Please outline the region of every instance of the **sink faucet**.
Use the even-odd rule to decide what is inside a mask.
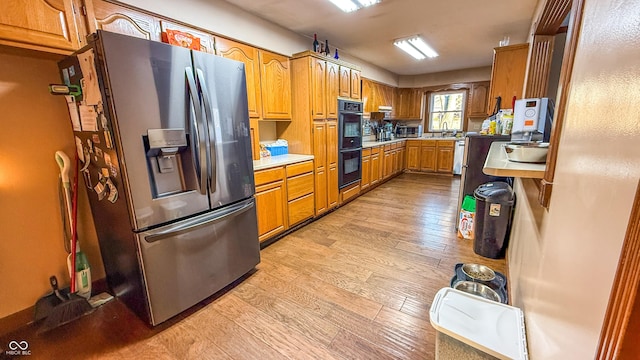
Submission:
[[[445,137],[447,132],[448,132],[448,125],[446,121],[442,122],[442,131],[441,136],[444,137]]]

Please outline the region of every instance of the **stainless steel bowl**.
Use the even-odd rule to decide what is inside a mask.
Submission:
[[[506,153],[506,158],[510,161],[528,163],[545,163],[549,147],[549,143],[511,143],[503,145]]]
[[[479,296],[492,301],[501,302],[501,299],[499,295],[496,291],[485,285],[480,283],[469,281],[460,281],[454,284],[454,289],[469,293],[473,295]]]
[[[495,279],[495,272],[490,268],[486,266],[478,264],[463,264],[462,269],[463,273],[468,277],[473,280],[482,281],[491,281]]]

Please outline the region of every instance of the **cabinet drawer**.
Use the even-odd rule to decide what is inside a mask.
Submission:
[[[385,151],[390,151],[391,149],[391,144],[386,144],[388,145],[384,145],[384,151],[387,152]]]
[[[393,143],[392,142],[391,147],[392,150],[397,148],[398,147],[398,143]]]
[[[313,193],[314,182],[313,179],[313,172],[308,172],[308,173],[292,177],[287,178],[287,192],[289,201],[311,193]]]
[[[288,218],[290,227],[302,221],[314,217],[314,198],[313,194],[307,195],[292,201],[289,201],[288,206]]]
[[[453,140],[441,140],[437,142],[437,146],[440,148],[453,148],[455,143],[455,141]]]
[[[435,147],[438,141],[436,140],[422,140],[421,145],[423,147]]]
[[[357,184],[357,185],[343,191],[341,195],[342,195],[342,201],[343,203],[356,196],[360,193],[360,184]]]
[[[362,150],[362,157],[369,156],[370,156],[372,151],[371,148],[367,148]]]
[[[306,161],[304,162],[298,163],[286,166],[286,177],[290,177],[313,171],[313,161]]]
[[[377,154],[381,153],[380,152],[380,147],[376,146],[376,147],[371,148],[371,153],[372,155]]]
[[[257,186],[265,184],[279,180],[283,180],[285,176],[285,172],[284,167],[279,167],[275,168],[267,169],[254,172],[254,178],[256,187]]]
[[[407,140],[406,143],[407,146],[420,146],[422,144],[423,140]]]

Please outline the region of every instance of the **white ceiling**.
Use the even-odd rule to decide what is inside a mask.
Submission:
[[[336,47],[352,55],[399,75],[415,75],[486,66],[491,65],[493,49],[505,35],[510,37],[510,44],[526,42],[537,0],[383,0],[379,4],[350,13],[344,13],[327,0],[225,0],[257,16],[280,25],[311,39],[316,32],[320,41],[328,39],[331,51]],[[436,58],[417,61],[393,45],[395,39],[420,34],[440,55]]]

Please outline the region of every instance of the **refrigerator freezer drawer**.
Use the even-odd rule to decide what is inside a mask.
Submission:
[[[156,325],[183,311],[220,290],[255,267],[260,261],[255,204],[254,198],[190,219],[161,228],[139,234],[138,242],[152,325]]]

